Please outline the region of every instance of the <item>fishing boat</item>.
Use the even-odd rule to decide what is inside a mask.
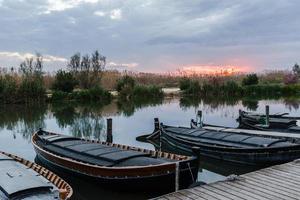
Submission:
[[[58,176],[47,169],[29,161],[14,155],[0,151],[0,199],[7,200],[12,199],[21,200],[36,199],[55,200],[59,199],[63,200],[70,199],[73,193],[73,191],[70,185]]]
[[[285,132],[300,133],[300,128],[298,125],[298,119],[293,117],[278,115],[276,114],[267,116],[263,114],[251,113],[244,111],[240,111],[240,112],[239,116],[237,120],[239,123],[239,128],[244,128],[260,130],[265,130],[280,131]]]
[[[83,177],[95,181],[105,187],[110,187],[119,190],[131,190],[171,191],[186,188],[195,182],[198,170],[198,159],[194,156],[185,156],[133,147],[124,145],[79,138],[40,130],[33,135],[32,140],[33,145],[39,160],[51,167],[57,168],[65,172]]]
[[[291,161],[300,158],[300,144],[299,139],[282,137],[275,137],[250,134],[245,131],[243,132],[222,128],[216,129],[196,128],[168,126],[161,123],[158,130],[156,127],[154,133],[148,136],[149,139],[160,137],[160,139],[176,148],[186,152],[192,152],[192,147],[197,147],[197,151],[199,155],[216,159],[242,164],[260,166],[264,166]]]
[[[300,118],[298,117],[290,116],[289,113],[281,113],[269,114],[269,107],[267,104],[265,114],[256,113],[239,110],[239,116],[237,120],[239,123],[239,128],[250,129],[260,130],[271,131],[276,131],[292,133],[300,133],[300,128],[298,125]]]

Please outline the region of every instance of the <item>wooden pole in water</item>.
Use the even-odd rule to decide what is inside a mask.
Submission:
[[[154,131],[156,131],[160,129],[159,119],[158,118],[154,118]]]
[[[239,109],[239,115],[238,119],[240,124],[239,126],[241,126],[242,120],[242,111],[243,110]]]
[[[197,115],[197,120],[198,118],[197,123],[198,123],[200,128],[202,128],[202,110],[198,110]]]
[[[266,113],[266,126],[269,126],[269,105],[266,105],[265,109]]]
[[[112,118],[108,118],[107,121],[107,140],[106,141],[110,143],[114,142],[113,141],[112,130]]]
[[[155,127],[154,132],[159,131],[159,151],[161,151],[162,142],[161,141],[161,135],[160,126],[159,119],[158,118],[154,118],[154,129]]]

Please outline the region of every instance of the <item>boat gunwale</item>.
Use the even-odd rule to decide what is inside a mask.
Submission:
[[[80,171],[85,174],[90,175],[94,175],[100,177],[119,177],[114,173],[120,172],[116,174],[122,174],[121,177],[144,177],[144,173],[150,175],[158,174],[157,172],[171,173],[171,172],[175,171],[176,167],[176,163],[178,162],[181,163],[192,161],[198,158],[194,156],[185,156],[174,154],[163,152],[161,152],[139,148],[132,147],[130,146],[111,143],[104,142],[82,138],[78,138],[83,141],[87,141],[93,143],[99,143],[104,145],[111,146],[115,145],[115,147],[120,148],[127,148],[131,150],[138,151],[142,152],[147,151],[153,154],[158,157],[162,158],[166,158],[177,161],[177,162],[169,162],[154,165],[136,166],[132,166],[116,167],[114,166],[110,167],[93,164],[88,163],[70,158],[58,155],[46,150],[39,146],[36,142],[38,135],[37,131],[32,137],[32,142],[35,148],[39,151],[49,156],[49,155],[55,158],[55,159],[59,159],[65,162],[69,162],[69,164],[75,164],[79,167],[84,167],[86,171],[82,171],[77,169],[71,168],[72,171]],[[104,170],[102,173],[108,173],[112,175],[101,176],[101,173],[99,171],[95,172],[94,170]],[[46,131],[42,131],[48,134],[52,134],[61,135],[61,134],[54,133]],[[173,159],[168,157],[169,156],[175,157]],[[124,175],[124,170],[128,175]],[[135,171],[139,169],[139,173]],[[122,149],[125,150],[127,149]]]
[[[63,192],[65,196],[61,196],[59,197],[65,200],[69,200],[73,194],[73,190],[71,186],[64,180],[59,176],[46,168],[42,166],[30,161],[23,158],[10,153],[5,153],[7,152],[0,151],[0,155],[1,154],[5,155],[17,162],[33,170],[50,182],[59,189],[59,193]]]

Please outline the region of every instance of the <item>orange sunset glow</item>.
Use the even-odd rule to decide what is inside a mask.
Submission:
[[[178,70],[178,73],[186,76],[193,75],[220,75],[225,76],[243,73],[249,72],[250,70],[250,68],[246,66],[231,66],[233,65],[220,66],[214,65],[216,66],[210,65],[195,65],[193,66],[185,66]]]

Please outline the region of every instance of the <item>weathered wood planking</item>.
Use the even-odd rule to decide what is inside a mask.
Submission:
[[[205,185],[179,191],[162,196],[155,199],[156,200],[170,199],[179,200],[241,200],[275,200],[279,199],[286,200],[300,200],[300,159],[289,163],[278,165],[248,173],[237,177]]]
[[[296,133],[286,133],[282,132],[268,131],[250,130],[246,129],[228,128],[219,127],[205,126],[204,125],[203,129],[217,131],[223,132],[236,133],[242,133],[255,135],[268,136],[272,137],[273,136],[291,138],[295,138],[300,139],[300,134]]]

